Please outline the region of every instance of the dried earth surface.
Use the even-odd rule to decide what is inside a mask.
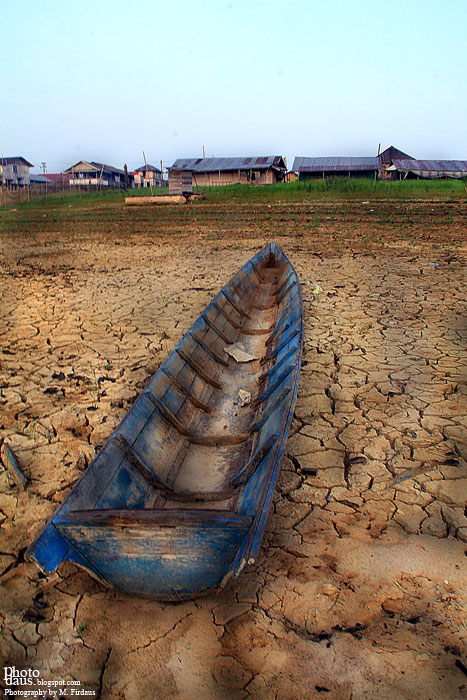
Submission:
[[[23,492],[3,470],[0,474],[0,653],[5,665],[38,670],[42,680],[78,680],[81,687],[104,699],[244,700],[299,700],[321,698],[332,700],[453,700],[466,694],[467,430],[466,202],[229,204],[126,210],[123,206],[6,211],[1,214],[0,436],[14,451],[29,482]],[[223,283],[269,240],[274,239],[283,247],[299,273],[304,298],[305,342],[298,400],[260,560],[219,594],[175,605],[138,599],[103,588],[75,566],[66,565],[48,579],[23,558],[26,548],[115,427],[152,374]]]

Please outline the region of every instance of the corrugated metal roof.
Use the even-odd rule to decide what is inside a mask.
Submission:
[[[237,157],[177,159],[168,170],[183,170],[197,172],[231,171],[240,170],[265,170],[274,167],[286,170],[284,159],[280,156],[261,156],[259,157]]]
[[[0,164],[2,163],[5,165],[17,164],[17,165],[21,164],[25,165],[29,167],[35,167],[24,158],[22,157],[2,157],[0,160]]]
[[[295,157],[292,170],[300,172],[341,172],[358,171],[377,170],[381,167],[378,157]]]
[[[54,184],[54,181],[48,177],[38,174],[30,174],[30,183],[32,184],[34,183],[43,184],[47,183]]]
[[[103,169],[103,172],[111,172],[120,174],[124,174],[124,171],[116,167],[101,163],[93,161],[92,160],[91,165],[96,166],[100,169]]]
[[[406,171],[420,171],[443,172],[467,172],[467,160],[422,160],[408,159],[400,160],[396,159],[392,162],[397,170]]]
[[[161,171],[160,169],[150,164],[147,164],[137,168],[135,172],[155,172],[160,173]]]
[[[70,167],[65,170],[66,173],[70,172],[80,172],[79,165],[84,164],[92,167],[90,169],[95,169],[104,172],[117,173],[123,175],[124,171],[120,169],[108,165],[93,161],[85,161],[83,160]]]
[[[54,182],[64,183],[68,183],[70,178],[70,174],[68,173],[47,173],[47,177]]]

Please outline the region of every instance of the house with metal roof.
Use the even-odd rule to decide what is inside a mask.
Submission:
[[[437,178],[454,178],[456,179],[467,178],[467,160],[428,160],[406,159],[395,159],[389,169],[398,175],[400,180],[413,177],[430,179]]]
[[[55,184],[53,180],[47,176],[42,174],[30,174],[30,185],[46,185],[44,184],[50,185],[48,184],[53,185]]]
[[[134,178],[134,186],[137,188],[162,186],[163,182],[163,176],[160,169],[150,164],[146,164],[131,172]]]
[[[125,173],[123,170],[104,164],[92,161],[80,161],[63,172],[69,173],[69,183],[70,187],[91,187],[99,188],[103,187],[118,188],[125,188]]]
[[[396,148],[394,146],[390,146],[383,151],[377,154],[380,160],[383,167],[387,167],[391,165],[395,159],[412,159],[412,156],[407,154]]]
[[[300,157],[295,158],[292,170],[298,172],[300,180],[320,177],[324,178],[340,176],[349,177],[366,177],[374,179],[387,178],[388,168],[392,165],[394,158],[412,158],[392,145],[374,157],[318,157],[314,158]]]
[[[381,160],[377,157],[295,157],[292,170],[298,172],[300,181],[312,178],[322,177],[322,178],[339,176],[356,177],[371,177],[376,179],[378,173],[381,165]]]
[[[200,186],[227,185],[237,183],[272,184],[283,180],[287,169],[284,158],[280,156],[257,156],[255,157],[234,157],[177,159],[169,169],[169,187],[170,185],[171,173],[191,172],[193,185]]]
[[[53,181],[54,184],[64,187],[69,185],[70,173],[66,172],[60,173],[51,173],[47,172],[47,178]]]
[[[34,165],[30,163],[23,157],[2,157],[0,160],[0,187],[8,189],[16,189],[30,185],[30,169]]]

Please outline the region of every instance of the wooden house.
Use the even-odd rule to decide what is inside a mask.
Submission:
[[[69,174],[69,183],[70,187],[86,187],[98,189],[102,187],[109,188],[125,188],[125,174],[123,170],[104,164],[92,161],[91,162],[81,161],[65,170],[65,173]]]
[[[30,185],[30,170],[33,166],[33,164],[29,163],[24,157],[2,157],[0,160],[0,187],[7,189],[16,189]]]
[[[163,176],[160,169],[150,164],[146,164],[131,172],[134,178],[134,185],[136,188],[151,187],[159,187],[163,185]]]
[[[395,174],[393,164],[396,159],[412,159],[412,156],[409,155],[392,146],[390,146],[380,153],[379,153],[378,157],[380,161],[380,169],[378,175],[378,179],[387,180],[391,180],[398,179]]]
[[[378,158],[380,159],[382,166],[389,166],[393,164],[394,159],[411,159],[413,157],[401,151],[393,146],[390,146],[380,153],[379,152]]]
[[[169,187],[172,172],[192,172],[193,186],[205,186],[228,185],[236,183],[272,184],[283,180],[287,169],[284,160],[281,156],[263,156],[259,157],[242,157],[177,159],[169,169]]]

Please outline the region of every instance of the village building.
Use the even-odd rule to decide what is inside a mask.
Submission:
[[[69,174],[69,183],[70,187],[109,188],[125,188],[125,172],[115,167],[93,161],[89,162],[85,161],[81,161],[65,170],[65,174]]]
[[[452,178],[456,179],[467,178],[467,160],[428,160],[406,159],[395,159],[388,169],[393,175],[395,179],[400,179],[423,178],[427,179],[442,178]]]
[[[392,180],[396,179],[392,167],[395,159],[412,159],[412,156],[409,155],[392,146],[379,153],[378,157],[380,160],[380,168],[378,176],[378,179],[385,180]]]
[[[64,187],[69,185],[69,181],[70,179],[71,173],[67,172],[57,173],[47,173],[47,178],[53,181],[54,184]]]
[[[193,192],[193,174],[191,171],[177,170],[169,169],[169,175],[168,179],[169,185],[169,195],[191,195]]]
[[[412,156],[409,155],[394,147],[395,146],[390,146],[383,151],[378,154],[378,158],[380,159],[382,167],[388,167],[392,165],[394,159],[412,159]]]
[[[4,189],[16,189],[30,185],[30,168],[35,167],[24,158],[22,157],[2,157],[0,160],[0,186]]]
[[[364,177],[376,179],[380,168],[380,160],[376,157],[295,157],[292,169],[298,172],[299,180],[302,181],[310,179],[334,177]]]
[[[163,176],[160,169],[150,164],[147,164],[130,173],[134,179],[134,188],[153,187],[158,187],[163,186]]]
[[[169,169],[169,184],[175,173],[186,172],[192,172],[192,181],[194,186],[205,186],[228,185],[238,183],[253,183],[259,185],[271,184],[284,180],[287,168],[284,159],[280,156],[263,156],[259,157],[238,157],[177,159]]]
[[[387,171],[392,165],[394,158],[412,158],[392,145],[376,156],[370,157],[296,157],[294,161],[292,170],[298,172],[299,181],[315,178],[342,177],[362,177],[374,179],[389,179],[393,176]]]
[[[47,175],[39,174],[30,174],[30,183],[29,183],[31,186],[36,185],[43,185],[48,184],[53,185],[54,181]]]

